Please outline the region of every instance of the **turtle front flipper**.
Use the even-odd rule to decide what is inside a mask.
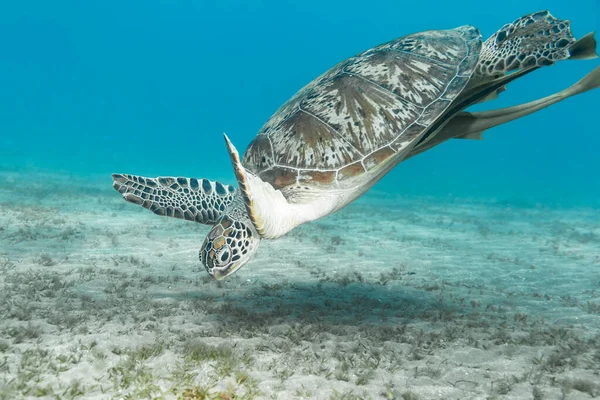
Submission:
[[[506,86],[501,86],[492,91],[487,90],[490,84],[509,73],[516,71],[524,75],[542,67],[552,65],[556,62],[566,60],[580,60],[596,58],[596,41],[592,32],[576,40],[570,30],[570,21],[557,19],[547,11],[541,11],[525,16],[505,25],[484,42],[474,74],[461,98],[469,98],[474,94],[479,96],[472,102],[482,102],[495,99],[502,92],[506,90]]]
[[[246,209],[248,219],[262,238],[269,239],[279,238],[301,224],[320,218],[336,209],[339,203],[343,203],[343,195],[330,188],[325,191],[314,191],[311,195],[319,198],[306,204],[299,202],[289,202],[282,192],[249,171],[243,166],[238,152],[226,135],[224,137],[239,187],[239,197]]]
[[[595,44],[593,40],[593,35],[586,35],[581,41],[577,41],[571,33],[569,21],[555,18],[547,11],[541,11],[522,17],[511,23],[505,25],[488,39],[484,42],[475,74],[478,77],[497,77],[521,68],[540,67],[551,65],[558,61],[574,58],[575,59],[590,58],[595,55]]]
[[[140,205],[158,215],[174,217],[211,225],[215,224],[223,214],[228,205],[232,202],[236,191],[234,187],[205,179],[177,177],[166,177],[150,178],[125,174],[113,174],[113,187],[122,194],[124,199],[129,202]]]
[[[276,190],[270,185],[246,170],[242,164],[238,152],[225,133],[224,135],[227,147],[231,160],[235,175],[238,181],[240,197],[244,204],[249,219],[261,237],[272,239],[279,237],[286,233],[298,224],[294,220],[299,214],[294,212],[293,208],[287,201],[280,191]]]

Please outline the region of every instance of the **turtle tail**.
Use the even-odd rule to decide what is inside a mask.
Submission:
[[[555,62],[568,59],[584,59],[596,57],[595,47],[596,43],[592,32],[579,40],[575,39],[571,32],[569,21],[555,18],[547,11],[540,11],[535,13],[524,16],[509,24],[504,25],[501,29],[484,42],[475,75],[481,79],[493,79],[515,70],[522,68],[540,67],[554,64]]]

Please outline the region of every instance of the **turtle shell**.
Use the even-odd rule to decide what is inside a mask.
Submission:
[[[242,161],[244,167],[278,190],[291,185],[318,186],[335,184],[366,173],[393,156],[404,157],[406,149],[425,134],[427,130],[443,113],[466,86],[476,66],[482,43],[479,31],[470,25],[450,30],[428,31],[409,35],[370,49],[340,63],[307,85],[288,101],[268,120],[248,147]]]

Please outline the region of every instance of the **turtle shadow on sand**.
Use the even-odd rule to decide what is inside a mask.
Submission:
[[[309,357],[312,352],[328,354],[332,357],[349,357],[353,360],[378,358],[382,351],[392,355],[398,364],[437,357],[447,350],[462,346],[471,349],[487,350],[497,348],[501,351],[517,351],[518,347],[563,346],[570,351],[556,351],[547,368],[554,368],[574,354],[580,356],[598,348],[600,336],[574,326],[557,326],[550,320],[533,312],[525,313],[502,305],[498,298],[487,298],[496,304],[488,303],[475,307],[450,293],[439,295],[443,290],[419,290],[412,287],[403,288],[396,284],[385,286],[369,283],[353,283],[346,286],[324,282],[242,286],[237,284],[218,295],[195,291],[184,294],[198,320],[185,330],[197,340],[201,338],[219,338],[236,343],[243,339],[252,339],[251,349],[290,355],[294,348]],[[463,293],[448,287],[448,292]]]
[[[192,302],[195,311],[205,313],[207,317],[231,328],[235,327],[240,330],[268,330],[275,326],[311,323],[322,325],[359,328],[369,326],[395,326],[409,323],[450,321],[472,316],[471,306],[467,307],[458,303],[443,300],[438,293],[407,287],[403,290],[399,285],[389,286],[374,283],[358,282],[345,285],[329,282],[290,282],[270,284],[253,284],[247,287],[236,285],[229,290],[226,285],[218,285],[226,289],[216,296],[214,291],[209,295],[202,291],[189,292],[173,296],[168,296],[178,301],[187,300]]]
[[[184,294],[195,314],[199,316],[195,324],[185,331],[197,340],[201,338],[219,338],[236,343],[242,339],[253,339],[252,349],[287,354],[294,348],[310,357],[313,351],[344,359],[377,359],[385,351],[399,364],[434,358],[448,349],[459,347],[482,350],[498,349],[502,352],[517,352],[519,347],[559,346],[569,351],[557,350],[543,367],[556,369],[570,357],[588,354],[600,347],[600,336],[576,326],[558,326],[549,318],[505,305],[499,297],[480,297],[476,307],[471,301],[463,302],[466,291],[455,287],[444,288],[432,286],[421,290],[411,286],[404,287],[395,282],[388,286],[365,282],[343,285],[327,282],[292,283],[283,284],[254,284],[246,287],[236,284],[217,295],[195,291]]]

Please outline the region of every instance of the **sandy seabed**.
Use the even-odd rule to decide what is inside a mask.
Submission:
[[[124,201],[111,187],[110,177],[92,182],[75,176],[0,172],[0,399],[40,398],[121,399],[303,399],[584,399],[600,396],[600,210],[577,208],[559,209],[492,199],[410,198],[374,192],[335,215],[298,228],[277,241],[263,241],[255,258],[235,275],[219,283],[210,279],[198,261],[198,251],[210,227],[171,218],[162,218]]]

